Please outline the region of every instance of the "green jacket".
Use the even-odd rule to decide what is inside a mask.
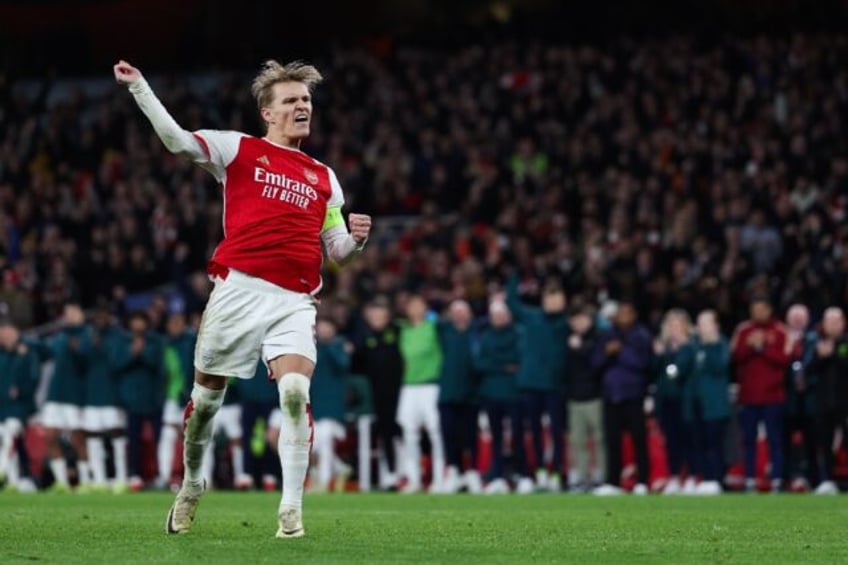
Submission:
[[[39,347],[40,352],[53,360],[54,364],[54,370],[47,392],[46,401],[50,402],[83,406],[85,402],[85,382],[86,362],[83,342],[86,336],[87,328],[83,326],[65,328]]]
[[[119,395],[121,403],[130,414],[149,415],[161,412],[165,396],[165,379],[162,365],[163,355],[163,339],[153,332],[148,332],[145,337],[145,346],[139,355],[132,355],[131,349],[132,341],[132,336],[128,334],[123,335],[118,350],[116,365],[120,379]]]
[[[541,308],[526,305],[521,302],[518,290],[519,279],[513,275],[507,283],[507,304],[518,326],[519,336],[519,349],[521,353],[520,368],[517,377],[517,385],[520,390],[551,391],[565,392],[566,379],[566,362],[569,327],[565,313],[547,314]]]
[[[683,376],[683,415],[685,420],[692,422],[695,418],[695,406],[700,404],[703,419],[711,421],[725,419],[730,416],[730,402],[728,396],[728,388],[730,381],[731,359],[729,344],[723,336],[717,343],[705,344],[696,338],[681,349],[679,359],[680,371]]]
[[[343,422],[345,414],[346,381],[350,367],[350,357],[344,347],[344,341],[340,338],[336,338],[329,342],[317,341],[317,361],[310,389],[312,413],[315,420],[330,419]]]
[[[38,352],[28,344],[22,342],[11,351],[3,350],[0,354],[0,420],[7,418],[15,418],[26,424],[27,419],[35,412],[35,393],[39,383],[41,372],[41,363]]]
[[[474,355],[474,366],[481,374],[480,396],[484,399],[510,402],[518,400],[518,390],[515,370],[510,370],[510,366],[517,368],[520,360],[519,347],[519,336],[516,326],[513,324],[504,328],[495,328],[489,327],[482,332],[479,345]]]
[[[188,401],[194,382],[194,352],[197,334],[192,330],[188,330],[176,338],[170,336],[166,338],[163,356],[163,365],[166,381],[166,399],[177,402],[180,406]]]
[[[403,385],[411,385],[437,383],[441,372],[443,358],[437,331],[437,321],[428,319],[419,324],[414,326],[407,322],[401,323],[400,342],[400,348],[404,361]]]
[[[438,326],[441,349],[443,353],[443,362],[439,382],[440,386],[439,403],[472,403],[476,401],[478,385],[474,369],[472,354],[473,343],[476,338],[476,332],[473,326],[464,331],[459,331],[450,321],[441,321]]]
[[[83,342],[83,352],[86,360],[85,389],[85,405],[95,407],[111,407],[120,405],[118,390],[119,386],[119,380],[116,367],[116,363],[122,341],[123,332],[119,328],[111,326],[99,331],[94,328],[89,328],[86,332]]]

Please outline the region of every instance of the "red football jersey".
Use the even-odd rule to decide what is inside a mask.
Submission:
[[[194,133],[204,150],[206,161],[197,161],[223,184],[223,220],[224,236],[210,261],[210,270],[215,271],[217,266],[229,267],[260,278],[295,292],[317,293],[321,286],[320,272],[323,256],[320,238],[328,207],[341,207],[344,202],[342,190],[332,169],[297,150],[275,144],[265,139],[229,131],[200,130]]]

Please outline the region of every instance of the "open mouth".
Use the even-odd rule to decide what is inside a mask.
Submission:
[[[303,124],[308,123],[309,119],[309,115],[307,114],[299,114],[295,116],[295,122],[297,123],[301,123]]]

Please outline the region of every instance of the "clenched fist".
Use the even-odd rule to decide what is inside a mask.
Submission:
[[[141,72],[123,59],[113,66],[115,78],[118,83],[129,86],[142,78]]]
[[[368,215],[351,213],[348,218],[349,228],[352,236],[355,242],[360,245],[364,243],[368,238],[371,226],[371,217]]]

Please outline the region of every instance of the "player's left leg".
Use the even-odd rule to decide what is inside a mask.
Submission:
[[[563,471],[564,455],[564,442],[565,400],[564,395],[558,392],[551,392],[545,396],[544,400],[545,404],[545,408],[550,420],[550,427],[552,446],[552,452],[551,471],[546,485],[537,485],[537,487],[544,488],[553,492],[559,492],[562,488],[562,484],[561,475]]]
[[[445,455],[443,439],[441,434],[440,417],[438,406],[439,385],[433,384],[431,385],[422,385],[421,393],[424,410],[424,425],[427,431],[431,446],[432,479],[430,492],[441,493],[443,489],[443,485],[445,466]]]
[[[282,468],[283,482],[282,497],[278,513],[279,519],[278,538],[292,538],[304,536],[304,530],[301,517],[304,485],[309,465],[309,459],[313,438],[313,424],[309,400],[309,389],[314,366],[314,360],[298,354],[284,354],[269,361],[272,377],[277,381],[282,417],[278,442],[278,449]]]

